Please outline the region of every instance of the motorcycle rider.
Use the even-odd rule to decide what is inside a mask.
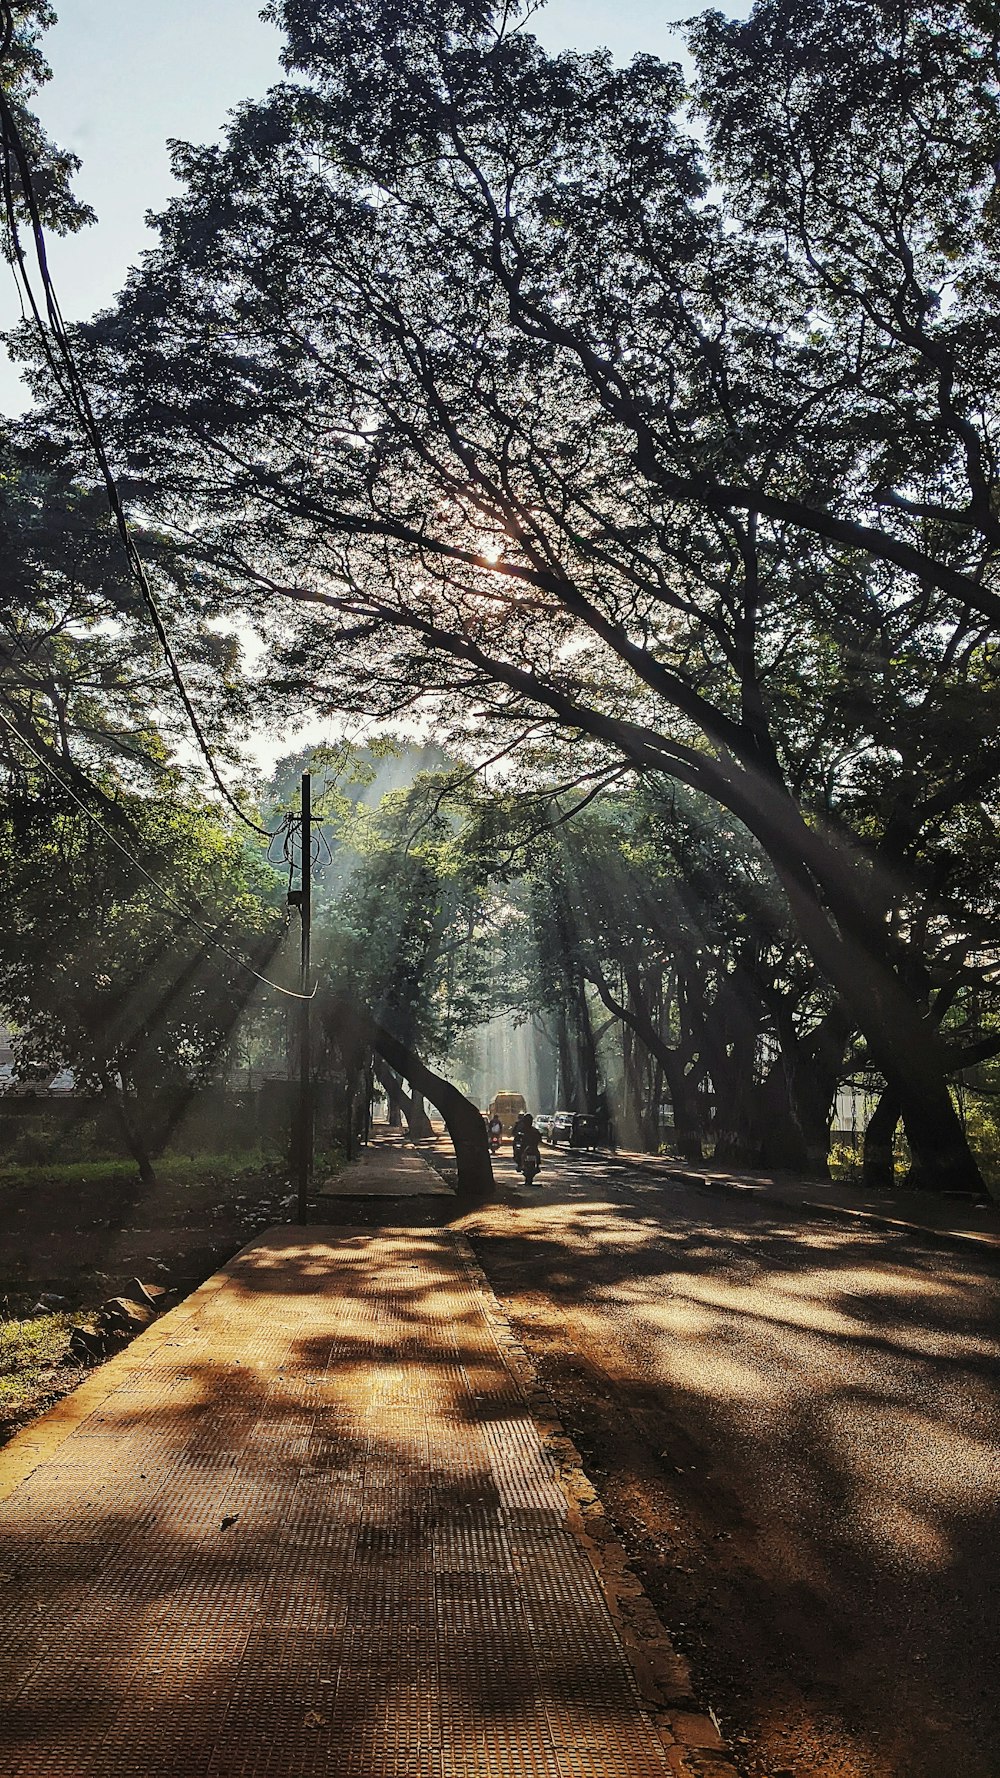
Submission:
[[[532,1115],[527,1112],[524,1116],[518,1151],[517,1165],[519,1170],[525,1175],[525,1182],[529,1184],[537,1183],[536,1176],[541,1164],[541,1137],[534,1125]],[[525,1165],[530,1160],[533,1164]]]
[[[495,1111],[488,1119],[488,1134],[490,1150],[494,1153],[498,1152],[501,1145],[503,1130],[502,1121]]]
[[[532,1123],[532,1115],[525,1111],[520,1114],[513,1125],[512,1138],[513,1158],[515,1167],[519,1167],[520,1163],[521,1147],[524,1132]]]

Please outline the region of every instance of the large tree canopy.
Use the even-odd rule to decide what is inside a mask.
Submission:
[[[956,1185],[976,1178],[946,1087],[950,1058],[929,1014],[923,935],[942,923],[966,938],[945,871],[927,920],[925,854],[949,820],[973,820],[996,779],[997,619],[994,423],[982,370],[996,355],[993,169],[998,150],[995,37],[974,6],[865,7],[829,0],[763,3],[745,27],[709,15],[694,31],[710,153],[684,132],[680,72],[647,55],[620,70],[604,55],[547,55],[510,10],[411,0],[288,0],[272,10],[287,32],[290,83],[240,112],[221,148],[175,150],[184,193],[160,220],[161,243],[87,340],[122,447],[145,476],[144,500],[227,585],[269,640],[275,680],[319,708],[396,714],[419,697],[510,733],[531,721],[585,738],[600,762],[673,777],[736,813],[766,850],[808,945],[899,1096],[919,1170]]]
[[[127,783],[154,788],[174,771],[176,752],[189,737],[182,710],[178,710],[160,648],[116,531],[109,522],[105,492],[86,484],[68,459],[47,449],[41,441],[0,435],[0,543],[4,558],[3,596],[0,600],[0,776],[20,778],[26,757],[14,734],[78,789],[110,808],[109,785],[101,779],[106,768],[122,772]],[[213,607],[203,575],[185,574],[171,546],[172,629],[183,648],[186,672],[215,745],[231,753],[244,714],[239,647],[234,637],[212,626]],[[152,565],[165,546],[162,537],[139,530],[141,544]]]

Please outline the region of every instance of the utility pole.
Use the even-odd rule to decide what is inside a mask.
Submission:
[[[308,1214],[308,1193],[313,1157],[313,1119],[311,1065],[311,924],[312,846],[311,780],[309,772],[304,772],[301,781],[301,856],[299,904],[301,920],[300,1020],[299,1025],[299,1086],[297,1155],[298,1171],[298,1223],[305,1226]]]

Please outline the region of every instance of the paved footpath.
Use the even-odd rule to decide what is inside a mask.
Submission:
[[[632,1778],[729,1771],[702,1719],[658,1711],[644,1700],[557,1465],[532,1416],[493,1303],[460,1238],[443,1229],[276,1229],[264,1235],[0,1454],[0,1776],[12,1778],[454,1778]]]

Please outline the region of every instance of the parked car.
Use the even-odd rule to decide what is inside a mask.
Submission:
[[[569,1147],[593,1149],[598,1146],[600,1132],[598,1118],[593,1114],[562,1110],[555,1113],[550,1121],[551,1129],[546,1138],[552,1146],[564,1141]]]
[[[551,1144],[553,1140],[552,1133],[552,1128],[554,1121],[554,1114],[540,1114],[533,1119],[541,1140]]]
[[[569,1137],[573,1132],[573,1118],[577,1117],[576,1111],[552,1111],[552,1132],[547,1139],[551,1141],[569,1141]]]
[[[595,1114],[585,1113],[574,1114],[573,1124],[569,1139],[570,1147],[594,1150],[600,1143],[600,1120]]]

